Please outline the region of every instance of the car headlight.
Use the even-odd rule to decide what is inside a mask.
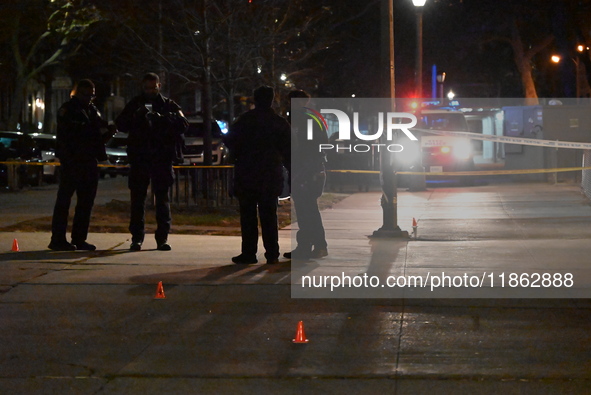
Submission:
[[[472,146],[470,141],[468,140],[463,140],[456,143],[453,148],[454,148],[453,153],[456,158],[461,160],[465,160],[470,158],[472,154]]]

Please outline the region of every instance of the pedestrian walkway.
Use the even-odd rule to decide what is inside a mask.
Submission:
[[[154,240],[147,238],[143,252],[128,252],[129,234],[91,234],[89,240],[100,248],[95,252],[52,252],[46,249],[49,233],[0,233],[0,393],[9,393],[239,393],[301,394],[364,393],[420,394],[425,393],[587,393],[591,385],[591,302],[587,299],[510,298],[496,297],[420,298],[335,294],[331,297],[293,298],[302,275],[323,276],[341,275],[386,277],[444,271],[456,274],[506,271],[530,273],[558,268],[573,272],[578,286],[591,283],[587,268],[591,251],[591,207],[575,185],[513,184],[464,188],[439,188],[413,193],[400,191],[398,198],[399,225],[411,233],[413,217],[418,221],[418,238],[406,240],[374,240],[366,237],[382,225],[379,192],[356,193],[323,213],[329,244],[329,257],[314,261],[245,266],[233,265],[229,259],[239,252],[240,238],[232,236],[171,235],[172,252],[157,251]],[[308,344],[292,344],[299,320],[303,322]],[[291,249],[290,228],[281,230],[281,250]],[[153,300],[159,280],[163,283],[165,299]],[[21,251],[9,251],[16,237]]]

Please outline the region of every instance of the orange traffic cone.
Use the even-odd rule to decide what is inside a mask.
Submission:
[[[412,226],[415,227],[417,226],[417,222],[415,218],[413,216]]]
[[[20,251],[18,244],[18,242],[16,238],[13,241],[12,247],[11,251],[16,252]]]
[[[297,329],[295,339],[293,339],[293,343],[308,343],[309,341],[306,337],[305,335],[303,321],[299,321],[297,327]]]
[[[163,287],[162,281],[160,281],[157,286],[156,295],[155,293],[154,299],[166,299]]]

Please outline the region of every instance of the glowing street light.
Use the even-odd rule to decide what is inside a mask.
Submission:
[[[455,93],[454,92],[450,90],[448,94],[447,93],[447,97],[450,101],[454,99],[455,95]]]
[[[561,61],[561,57],[558,55],[552,55],[551,57],[551,61],[555,63],[559,63]]]

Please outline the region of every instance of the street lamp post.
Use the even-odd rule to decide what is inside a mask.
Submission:
[[[391,153],[387,150],[380,150],[380,175],[382,190],[381,204],[383,213],[383,221],[382,225],[378,230],[374,231],[371,237],[380,238],[408,238],[408,232],[401,230],[397,223],[397,189],[396,176],[392,162]],[[385,34],[382,35],[384,52],[384,58],[388,60],[389,95],[391,102],[391,106],[390,111],[396,112],[395,91],[394,43],[393,2],[393,0],[382,0],[383,26],[383,30]]]
[[[427,0],[412,0],[415,7],[417,11],[416,13],[417,17],[417,40],[416,63],[416,92],[417,98],[423,98],[422,80],[423,46],[422,32],[423,28],[423,7]]]
[[[571,59],[574,62],[575,66],[575,95],[577,99],[580,97],[580,86],[579,65],[579,61],[578,57],[575,57]],[[551,57],[551,61],[556,64],[558,64],[562,61],[562,57],[559,55],[552,55]],[[577,48],[578,51],[581,52],[585,49],[584,48],[581,44]]]
[[[439,84],[439,98],[443,103],[444,95],[444,83],[446,75],[446,73],[444,72],[442,73],[437,75],[437,81]]]

